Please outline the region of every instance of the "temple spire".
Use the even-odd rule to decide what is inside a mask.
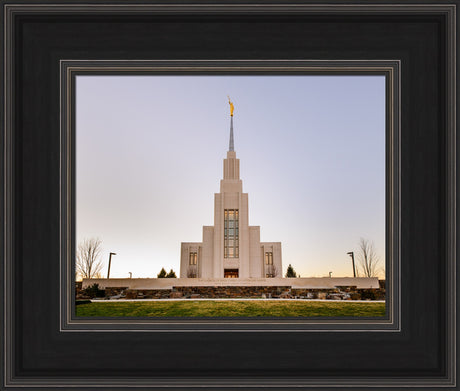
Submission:
[[[231,116],[230,127],[230,134],[229,147],[229,151],[234,151],[234,144],[233,127],[233,116]]]
[[[234,106],[230,99],[229,95],[228,98],[228,99],[230,107],[230,113],[231,117],[230,126],[230,134],[229,147],[229,151],[234,151],[234,145],[233,126],[233,116]]]

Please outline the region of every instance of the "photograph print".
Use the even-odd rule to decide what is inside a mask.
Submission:
[[[142,75],[78,75],[76,79],[76,122],[75,133],[76,167],[75,307],[77,317],[382,317],[386,312],[385,202],[385,75],[260,75],[242,76]]]

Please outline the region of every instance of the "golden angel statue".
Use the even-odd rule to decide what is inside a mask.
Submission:
[[[233,116],[234,106],[230,99],[229,95],[228,98],[228,99],[230,107],[230,113],[233,118]]]

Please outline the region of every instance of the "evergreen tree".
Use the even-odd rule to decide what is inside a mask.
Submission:
[[[289,264],[285,277],[288,278],[293,278],[297,277],[296,273],[294,269],[291,264]]]
[[[166,278],[177,278],[177,277],[174,271],[173,270],[172,268],[169,273],[166,276]]]
[[[163,267],[160,272],[157,276],[157,278],[165,278],[167,277],[167,273],[165,269]]]

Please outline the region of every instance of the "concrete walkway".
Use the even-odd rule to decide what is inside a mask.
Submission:
[[[171,299],[115,299],[111,300],[99,299],[92,299],[91,302],[101,302],[105,303],[124,302],[147,302],[184,301],[271,301],[275,302],[284,301],[290,301],[297,302],[301,301],[310,302],[334,302],[365,303],[385,303],[385,300],[349,300],[307,299],[279,299],[245,298],[233,298],[223,299],[225,298],[215,299],[199,298],[195,299],[187,298],[177,298]]]

